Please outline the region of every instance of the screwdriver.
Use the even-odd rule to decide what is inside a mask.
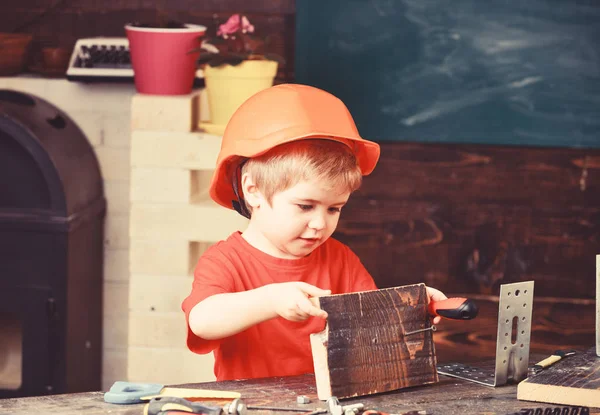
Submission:
[[[434,316],[441,316],[449,319],[466,320],[474,319],[478,313],[478,307],[473,300],[467,298],[455,297],[439,301],[431,301],[429,304],[429,313]]]

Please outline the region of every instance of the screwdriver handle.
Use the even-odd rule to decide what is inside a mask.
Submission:
[[[429,313],[434,316],[439,316],[450,319],[463,320],[467,320],[474,319],[478,313],[478,307],[473,300],[467,298],[456,297],[438,301],[430,301],[429,306]]]

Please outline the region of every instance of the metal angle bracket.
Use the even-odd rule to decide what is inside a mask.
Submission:
[[[468,366],[460,363],[441,364],[437,366],[438,374],[459,378],[492,387],[504,385],[510,380],[518,382],[527,376],[529,357],[533,301],[534,281],[527,281],[518,283],[504,284],[500,288],[498,323],[495,366],[494,370]]]

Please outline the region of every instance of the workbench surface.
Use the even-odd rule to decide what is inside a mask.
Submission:
[[[509,385],[495,388],[483,386],[475,383],[440,375],[439,383],[364,397],[342,400],[342,405],[361,402],[369,409],[375,409],[392,414],[401,414],[411,411],[423,411],[427,414],[514,414],[525,408],[557,408],[558,406],[534,402],[518,401],[516,397],[516,385]],[[317,400],[316,388],[313,374],[301,376],[177,385],[184,387],[236,391],[240,392],[245,404],[258,406],[299,407],[306,412],[319,408],[326,408],[325,403]],[[108,404],[103,401],[103,392],[84,393],[43,396],[0,400],[0,414],[33,414],[94,415],[106,414],[117,415],[139,415],[143,413],[143,404],[127,405],[118,405]],[[296,404],[296,397],[304,394],[311,399],[311,403],[302,405]],[[274,412],[251,410],[249,414],[266,415]],[[291,415],[295,413],[278,411],[276,415]],[[600,413],[600,409],[591,409],[590,413]]]

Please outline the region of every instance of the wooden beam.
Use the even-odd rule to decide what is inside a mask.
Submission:
[[[575,355],[564,359],[519,383],[517,390],[517,398],[521,400],[589,407],[600,407],[600,359],[596,356],[595,347],[583,352],[579,352]]]
[[[310,335],[318,396],[322,401],[332,396],[340,398],[366,395],[437,382],[436,360],[432,332],[428,330],[409,335],[405,333],[432,327],[427,312],[427,296],[424,283],[364,292],[318,297],[318,305],[328,313],[327,326],[323,332]]]

